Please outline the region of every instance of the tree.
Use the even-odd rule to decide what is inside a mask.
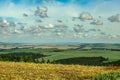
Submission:
[[[0,57],[0,61],[2,61],[3,60],[1,56]]]
[[[55,59],[51,62],[54,64],[56,63]]]
[[[50,60],[48,58],[47,63],[50,63]]]
[[[35,63],[39,63],[39,59],[35,59],[34,61]]]
[[[33,58],[30,56],[27,57],[27,62],[33,62]]]
[[[24,57],[22,55],[20,58],[20,62],[24,62]]]
[[[45,63],[44,57],[43,59],[42,57],[41,63]]]

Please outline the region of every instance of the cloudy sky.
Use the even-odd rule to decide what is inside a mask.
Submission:
[[[120,43],[120,4],[119,6],[120,0],[0,0],[0,42],[4,42],[31,43],[43,43],[70,42],[91,43]]]

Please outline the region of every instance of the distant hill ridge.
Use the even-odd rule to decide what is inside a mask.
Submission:
[[[87,43],[73,42],[62,42],[48,43],[16,43],[4,42],[0,42],[0,45],[57,45],[55,46],[59,45],[57,46],[62,45],[78,45],[85,46],[85,45],[89,46],[93,47],[91,46],[97,47],[97,46],[101,47],[108,46],[120,46],[120,43]]]

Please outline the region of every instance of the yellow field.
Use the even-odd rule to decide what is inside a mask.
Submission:
[[[12,62],[0,62],[0,80],[78,80],[82,79],[83,80],[89,78],[94,75],[101,73],[104,73],[114,71],[118,71],[120,70],[120,66],[110,66],[106,67],[94,66],[89,66],[73,65],[69,65],[53,64],[38,64],[32,63]]]

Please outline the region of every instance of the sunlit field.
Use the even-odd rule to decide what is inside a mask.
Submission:
[[[102,66],[90,66],[74,65],[70,65],[54,64],[41,64],[31,63],[15,62],[0,62],[0,80],[101,80],[101,78],[105,78],[107,76],[101,77],[100,75],[104,74],[108,74],[113,71],[112,76],[110,76],[105,79],[103,80],[107,80],[107,78],[109,78],[108,80],[119,80],[120,78],[119,71],[120,73],[120,66],[106,66],[108,67]],[[115,74],[115,75],[113,74],[114,72]],[[115,76],[116,74],[116,78]]]

